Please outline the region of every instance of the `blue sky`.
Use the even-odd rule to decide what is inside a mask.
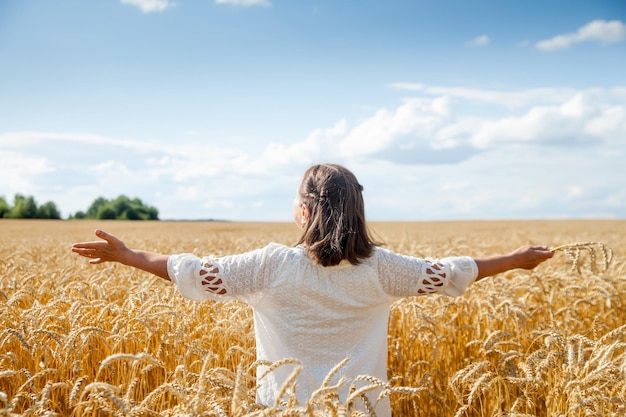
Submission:
[[[11,201],[15,192],[34,196],[39,203],[54,200],[64,216],[86,208],[98,196],[113,198],[123,193],[157,207],[163,219],[290,220],[292,199],[303,171],[314,162],[337,162],[353,170],[365,187],[366,213],[371,220],[427,220],[529,218],[625,218],[626,208],[626,4],[622,1],[470,1],[146,0],[3,0],[0,6],[0,195]]]

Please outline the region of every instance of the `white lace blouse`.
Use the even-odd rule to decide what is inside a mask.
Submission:
[[[334,384],[342,375],[351,378],[360,375],[370,375],[387,382],[387,329],[390,304],[399,298],[424,294],[438,293],[453,296],[460,296],[477,277],[478,267],[471,257],[451,257],[438,260],[422,259],[400,255],[377,246],[372,256],[355,267],[345,260],[337,266],[325,267],[316,264],[306,256],[302,246],[290,247],[273,243],[261,249],[233,256],[199,258],[189,253],[169,256],[167,267],[169,276],[183,296],[196,300],[239,300],[247,303],[253,308],[257,358],[273,362],[286,358],[297,358],[304,367],[297,378],[296,393],[300,404],[305,404],[333,367],[346,358],[348,362],[334,379]],[[291,365],[278,368],[257,382],[257,402],[274,406],[275,397],[293,369]],[[376,409],[378,415],[390,415],[388,402]],[[258,379],[263,373],[263,367],[257,371]]]

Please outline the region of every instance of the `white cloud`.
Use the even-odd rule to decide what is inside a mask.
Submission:
[[[9,190],[9,194],[20,193],[32,193],[34,188],[30,180],[33,177],[50,174],[55,171],[47,157],[43,155],[31,155],[23,152],[4,149],[0,142],[0,165],[2,168],[2,173],[0,181],[0,189],[3,193]],[[9,198],[8,194],[3,196]]]
[[[119,171],[125,175],[130,173],[130,171],[126,165],[112,160],[111,160],[97,164],[90,169],[94,171],[99,174],[106,174],[112,172],[118,173]]]
[[[587,122],[585,129],[590,135],[611,139],[614,143],[620,138],[626,138],[626,108],[623,106],[607,106],[599,111],[595,117]]]
[[[271,4],[270,2],[266,0],[215,0],[215,3],[220,4],[228,4],[238,6],[250,7],[251,6],[263,6],[267,7],[272,5]]]
[[[140,8],[143,13],[161,12],[167,9],[175,6],[175,3],[169,0],[120,0],[122,4],[132,5]]]
[[[365,187],[366,208],[369,218],[385,219],[384,213],[393,212],[397,219],[416,220],[526,218],[574,218],[598,216],[603,217],[620,217],[626,210],[616,208],[614,201],[625,203],[624,193],[615,188],[618,181],[601,179],[615,171],[606,164],[615,163],[619,158],[596,159],[586,155],[576,155],[562,149],[539,152],[531,147],[519,147],[515,149],[496,149],[491,152],[479,154],[452,166],[425,166],[421,165],[401,166],[382,161],[370,160],[363,164],[349,164]],[[583,190],[597,190],[596,194],[587,192],[575,201],[566,201],[564,197],[572,187],[579,187]],[[611,202],[603,203],[593,204],[601,198]]]
[[[321,159],[327,160],[331,160],[338,157],[339,153],[338,144],[345,136],[348,128],[346,120],[341,119],[329,128],[323,129],[317,129],[310,133],[303,141],[294,143],[287,146],[280,144],[269,144],[261,155],[260,162],[265,166],[269,166],[278,167],[288,165],[308,165]]]
[[[393,111],[382,109],[376,112],[374,116],[364,121],[352,129],[349,133],[339,144],[341,155],[347,158],[368,155],[384,154],[388,158],[393,156],[389,152],[397,153],[399,159],[406,160],[408,154],[412,154],[418,151],[422,152],[431,145],[436,141],[436,132],[451,121],[453,111],[451,101],[445,97],[439,97],[434,99],[417,98],[406,100],[403,104]]]
[[[480,35],[470,41],[467,42],[466,45],[472,47],[480,47],[488,45],[490,42],[490,38],[486,35]]]
[[[597,41],[603,43],[614,43],[626,40],[626,25],[622,22],[617,20],[611,21],[595,20],[582,27],[576,32],[556,36],[552,38],[540,41],[535,44],[537,49],[548,52],[566,48],[576,43],[588,41]]]
[[[204,208],[212,208],[217,207],[221,208],[232,209],[236,205],[233,201],[224,199],[210,199],[206,201],[205,201],[203,205]]]
[[[611,89],[610,88],[609,92],[611,95],[622,100],[626,100],[626,87],[615,87]]]
[[[588,93],[581,92],[559,105],[545,106],[533,106],[523,114],[491,120],[485,120],[479,130],[472,136],[471,141],[474,146],[481,148],[490,147],[508,142],[523,142],[547,145],[587,146],[591,143],[616,146],[623,145],[623,136],[626,131],[626,103],[613,105]]]
[[[406,84],[393,85],[411,95],[395,106],[372,111],[370,117],[351,123],[343,118],[326,128],[321,127],[291,144],[268,143],[260,153],[248,149],[231,147],[217,138],[213,143],[184,135],[172,144],[88,134],[41,132],[5,132],[0,135],[0,164],[8,174],[0,177],[0,188],[8,197],[17,192],[34,194],[38,201],[54,200],[65,214],[86,209],[95,197],[136,196],[160,209],[162,218],[217,218],[247,220],[289,220],[293,190],[306,166],[319,162],[339,162],[353,169],[368,192],[368,213],[380,219],[390,212],[396,218],[477,218],[526,215],[553,216],[625,215],[626,193],[618,192],[626,167],[622,162],[626,152],[626,88],[576,90],[553,88],[508,91]],[[559,200],[568,196],[570,207]]]
[[[199,198],[201,194],[201,190],[199,186],[195,185],[189,186],[180,186],[176,187],[176,192],[174,197],[180,201],[194,201]]]
[[[472,101],[476,101],[495,104],[513,108],[523,107],[540,103],[558,103],[568,99],[575,95],[577,91],[570,88],[539,88],[509,91],[480,89],[474,88],[460,87],[425,86],[418,83],[403,83],[393,83],[391,87],[401,90],[420,92],[433,96],[447,96]]]
[[[72,142],[87,145],[100,145],[134,149],[140,151],[151,151],[155,146],[130,139],[123,139],[113,138],[92,134],[70,133],[39,132],[29,131],[24,131],[22,132],[11,132],[0,134],[0,147],[23,147],[27,145],[41,144],[43,142]]]
[[[346,120],[340,120],[331,127],[316,129],[305,138],[289,145],[269,143],[259,156],[242,149],[231,149],[223,145],[215,146],[190,139],[178,145],[166,145],[86,134],[64,134],[45,132],[11,132],[0,135],[0,149],[28,149],[25,154],[62,149],[64,143],[72,144],[69,149],[80,154],[76,159],[87,159],[89,154],[94,154],[93,172],[100,173],[107,169],[120,171],[124,168],[133,171],[142,170],[155,176],[168,177],[179,184],[231,173],[253,176],[266,176],[277,170],[307,165],[320,160],[351,160],[364,157],[372,157],[411,163],[433,163],[449,161],[453,151],[460,151],[452,160],[468,159],[477,151],[502,146],[508,143],[530,143],[553,146],[567,140],[574,144],[592,141],[616,146],[626,131],[626,104],[621,94],[622,86],[608,90],[538,89],[511,91],[485,90],[457,87],[440,87],[406,83],[393,86],[417,93],[417,97],[408,98],[395,108],[383,108],[351,127]],[[472,112],[481,101],[505,107],[503,117],[494,117]],[[468,108],[458,108],[459,100],[472,103]],[[50,169],[61,168],[48,162]],[[116,154],[118,159],[111,159],[110,154]]]
[[[590,146],[591,144],[618,147],[626,131],[626,103],[615,94],[616,88],[609,91],[597,89],[580,90],[551,88],[513,91],[504,91],[446,87],[430,87],[417,84],[411,85],[404,84],[403,88],[421,93],[422,97],[410,98],[394,109],[380,108],[370,117],[350,128],[344,119],[331,129],[317,129],[306,140],[289,145],[269,145],[261,159],[274,167],[289,164],[303,165],[322,159],[354,160],[360,158],[375,158],[406,164],[423,164],[452,163],[473,157],[478,152],[523,144],[531,146]],[[503,116],[487,116],[476,110],[480,101],[502,106]],[[454,104],[460,99],[471,104],[462,109]]]

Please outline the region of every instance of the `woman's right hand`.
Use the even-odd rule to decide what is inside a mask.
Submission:
[[[125,264],[131,252],[121,240],[116,237],[101,230],[97,229],[95,232],[96,236],[103,240],[99,241],[74,243],[71,250],[79,255],[90,259],[89,264],[99,264],[105,262],[119,262]]]
[[[532,269],[553,256],[555,251],[550,250],[545,246],[533,246],[527,245],[519,248],[505,255],[497,255],[475,259],[479,271],[478,272],[477,280],[490,276],[517,268],[526,269]]]
[[[533,269],[541,263],[554,256],[554,251],[550,250],[545,246],[531,246],[530,245],[521,247],[510,253],[514,260],[514,264],[516,268],[526,269],[528,270]]]

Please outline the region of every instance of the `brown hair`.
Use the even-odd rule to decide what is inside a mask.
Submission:
[[[342,166],[334,164],[321,164],[310,167],[305,173],[298,192],[302,204],[308,208],[310,215],[298,244],[304,244],[307,255],[317,263],[323,266],[333,266],[339,264],[343,259],[347,259],[351,264],[356,265],[371,255],[376,245],[366,227],[362,192],[363,188],[352,172]]]

